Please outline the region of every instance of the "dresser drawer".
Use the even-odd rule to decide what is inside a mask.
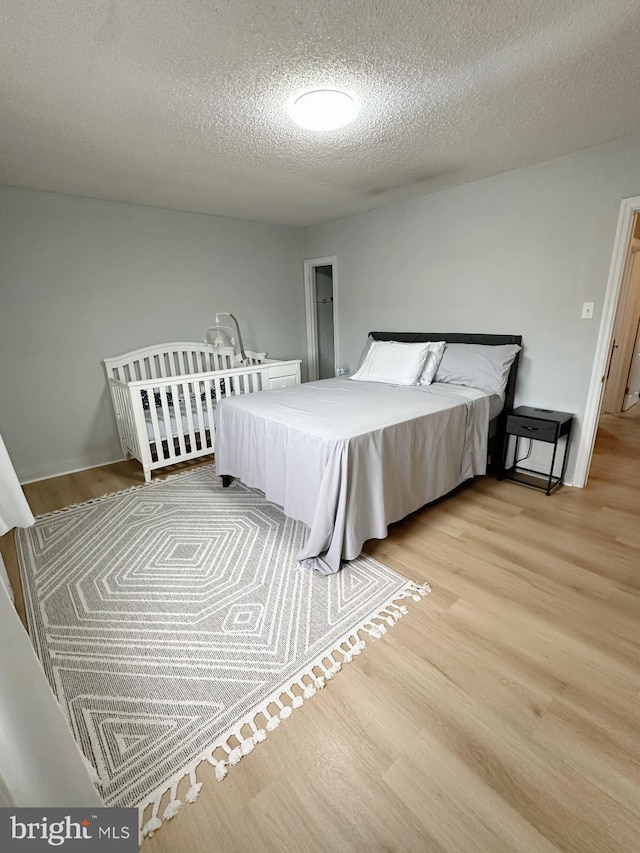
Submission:
[[[280,364],[272,365],[269,368],[269,377],[273,378],[291,375],[299,375],[299,361],[293,362],[284,362]]]
[[[554,422],[520,416],[509,415],[507,418],[507,425],[506,429],[507,433],[512,435],[526,437],[537,440],[549,442],[555,442],[558,428],[558,424]]]
[[[300,384],[300,360],[291,360],[270,364],[266,376],[263,380],[265,383],[264,387],[269,390]]]
[[[299,384],[299,378],[297,373],[291,374],[285,375],[281,375],[276,377],[272,376],[269,379],[268,389],[271,390],[295,385]]]

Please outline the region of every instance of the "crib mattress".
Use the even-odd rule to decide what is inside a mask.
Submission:
[[[161,440],[166,440],[169,434],[171,438],[176,438],[179,434],[188,435],[189,427],[187,416],[183,410],[177,413],[173,407],[169,407],[169,432],[167,428],[167,424],[162,407],[155,407]],[[148,439],[152,442],[156,441],[152,419],[151,410],[147,408],[144,412]],[[201,430],[199,416],[196,406],[192,405],[191,409],[193,425],[196,433]],[[203,429],[208,430],[213,428],[206,408],[202,413]],[[216,403],[212,401],[212,408],[215,409]]]

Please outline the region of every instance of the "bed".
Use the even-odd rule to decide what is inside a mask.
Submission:
[[[146,482],[150,481],[153,471],[178,462],[213,454],[215,449],[214,413],[219,401],[226,397],[239,396],[300,383],[300,360],[284,360],[268,359],[265,353],[246,352],[246,364],[239,363],[233,347],[216,347],[195,342],[171,342],[146,347],[104,360],[123,456],[141,461]]]
[[[341,378],[319,381],[244,398],[222,400],[216,410],[216,469],[226,487],[235,478],[262,491],[268,499],[283,507],[285,514],[306,524],[310,533],[298,558],[301,564],[326,575],[338,571],[343,561],[358,557],[366,540],[386,537],[388,525],[444,495],[469,478],[486,473],[488,464],[499,467],[505,435],[506,413],[513,405],[521,336],[508,335],[371,332],[370,340],[414,344],[429,341],[445,341],[451,353],[468,351],[460,344],[514,351],[501,395],[452,381],[435,381],[428,385],[398,385]]]

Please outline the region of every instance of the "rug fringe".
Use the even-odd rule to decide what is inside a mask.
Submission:
[[[235,766],[284,721],[290,717],[295,709],[299,708],[340,671],[343,664],[349,664],[367,645],[360,635],[362,631],[374,640],[387,633],[387,626],[392,626],[410,611],[405,605],[395,603],[410,598],[418,602],[432,591],[428,583],[409,582],[384,606],[337,642],[333,649],[319,656],[291,681],[286,689],[281,688],[206,750],[185,769],[170,779],[139,805],[139,842],[153,835],[164,823],[177,815],[182,807],[182,801],[178,799],[177,792],[180,782],[188,775],[190,786],[183,797],[189,803],[196,802],[203,786],[202,782],[197,782],[196,769],[204,761],[212,765],[217,781],[223,781],[231,767]],[[168,792],[169,800],[160,818],[161,802]],[[260,716],[265,720],[264,727],[260,727],[256,721]],[[144,814],[151,805],[150,818],[145,822]],[[241,733],[248,728],[253,732],[248,737]],[[270,710],[274,705],[278,710],[275,714]]]

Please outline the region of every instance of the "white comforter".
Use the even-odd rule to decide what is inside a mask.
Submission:
[[[283,507],[285,514],[306,523],[310,532],[305,546],[297,558],[325,575],[339,570],[341,561],[358,557],[366,539],[386,537],[389,525],[450,491],[466,479],[486,472],[488,423],[495,399],[476,389],[440,384],[422,387],[405,387],[338,379],[331,379],[287,388],[223,399],[216,408],[216,470],[263,491],[268,499]]]

